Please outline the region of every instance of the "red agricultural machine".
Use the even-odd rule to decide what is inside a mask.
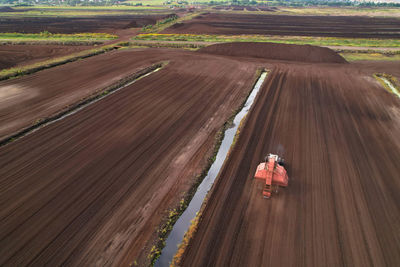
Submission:
[[[286,171],[283,166],[282,166],[284,162],[281,158],[276,155],[272,154],[268,154],[265,158],[264,162],[260,163],[257,168],[254,178],[262,180],[265,182],[265,186],[263,190],[263,196],[266,198],[270,198],[273,191],[276,193],[278,192],[279,186],[286,187],[288,186],[288,176]]]

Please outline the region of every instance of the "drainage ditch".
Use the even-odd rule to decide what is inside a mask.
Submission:
[[[227,156],[241,121],[248,113],[268,73],[264,71],[261,74],[242,109],[237,113],[230,128],[226,129],[221,145],[217,153],[215,161],[211,166],[206,176],[197,189],[197,190],[187,208],[175,223],[166,241],[165,246],[162,250],[160,256],[155,262],[154,266],[159,267],[164,267],[169,266],[176,252],[179,245],[182,241],[186,232],[189,228],[192,220],[196,217],[197,212],[199,211],[208,192],[211,188]]]
[[[400,98],[400,92],[394,85],[390,80],[385,77],[381,76],[378,76],[379,80],[380,78],[392,92],[393,93],[396,95]]]
[[[168,62],[161,62],[163,63],[158,63],[146,68],[139,71],[134,74],[129,76],[106,88],[101,91],[101,92],[91,96],[65,109],[50,117],[48,117],[39,121],[33,125],[22,130],[0,141],[0,147],[12,142],[22,137],[32,133],[36,131],[41,128],[63,119],[71,115],[72,115],[88,106],[93,104],[110,95],[134,83],[139,80],[156,72],[165,66]]]

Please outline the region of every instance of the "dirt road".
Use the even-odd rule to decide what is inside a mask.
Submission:
[[[270,75],[251,112],[232,153],[209,199],[197,232],[183,257],[182,266],[400,266],[400,194],[400,105],[400,101],[354,69],[338,67],[279,65]],[[270,152],[284,156],[290,180],[289,187],[268,200],[262,198],[262,183],[252,179],[258,163]]]
[[[194,181],[195,175],[200,173],[212,151],[217,131],[237,107],[243,102],[255,79],[256,66],[235,60],[220,59],[207,55],[189,54],[184,52],[178,57],[172,58],[165,68],[113,94],[75,114],[0,148],[0,248],[0,266],[23,266],[27,265],[70,266],[128,266],[136,259],[140,265],[144,265],[148,253],[167,209],[177,206],[178,202]],[[122,53],[121,59],[133,54]]]

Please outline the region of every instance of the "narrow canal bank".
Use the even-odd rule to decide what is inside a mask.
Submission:
[[[197,189],[197,190],[185,211],[181,215],[174,225],[166,241],[165,246],[161,252],[160,256],[155,263],[154,266],[159,267],[169,266],[176,252],[179,245],[182,241],[185,234],[191,225],[191,221],[195,218],[197,213],[200,209],[204,200],[212,186],[228,154],[230,148],[232,144],[241,121],[248,113],[268,73],[263,71],[257,81],[245,103],[241,110],[236,115],[234,118],[231,126],[225,130],[223,139],[214,162],[211,166],[207,174]]]

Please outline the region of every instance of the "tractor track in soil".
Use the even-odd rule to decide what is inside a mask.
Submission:
[[[157,235],[156,231],[165,216],[166,210],[177,205],[191,185],[211,154],[217,132],[232,113],[245,99],[255,79],[256,65],[232,59],[216,59],[211,56],[173,52],[166,52],[171,62],[162,69],[107,97],[61,120],[51,124],[5,146],[0,149],[0,241],[0,247],[8,247],[0,252],[0,265],[107,265],[128,265],[135,259],[141,264],[145,264],[147,255]],[[120,53],[120,58],[126,58],[129,53]],[[157,61],[164,57],[160,52]],[[147,50],[150,55],[155,50]],[[43,78],[46,72],[41,72]]]
[[[377,85],[359,75],[355,69],[331,67],[301,66],[276,66],[260,93],[236,144],[216,183],[205,208],[196,232],[182,258],[181,266],[397,266],[400,262],[400,234],[398,230],[400,219],[399,199],[400,147],[400,101]],[[288,187],[268,200],[262,198],[262,184],[252,179],[257,165],[270,152],[284,156],[290,180]]]
[[[399,222],[398,167],[393,163],[399,161],[399,100],[384,90],[368,73],[376,71],[372,63],[352,64],[316,64],[255,58],[233,57],[164,49],[135,49],[113,52],[46,70],[19,79],[0,82],[0,90],[5,87],[14,88],[14,99],[0,94],[1,126],[13,126],[0,131],[0,136],[6,136],[40,118],[49,116],[142,68],[161,61],[170,61],[166,67],[68,117],[40,129],[27,136],[0,148],[0,248],[0,265],[129,265],[136,259],[140,266],[148,264],[147,255],[157,239],[157,230],[165,217],[165,211],[177,206],[211,156],[217,131],[248,94],[254,82],[256,69],[263,67],[274,70],[265,83],[226,165],[206,208],[199,230],[183,259],[185,264],[195,266],[220,263],[237,265],[269,263],[280,265],[324,265],[345,263],[349,265],[398,263],[399,239],[395,228]],[[268,202],[261,198],[261,186],[251,180],[256,164],[269,152],[281,152],[283,146],[291,182],[288,188]],[[395,63],[378,67],[398,77]]]
[[[133,58],[128,51],[117,51],[109,52],[103,55],[93,57],[77,61],[45,70],[13,80],[0,81],[0,139],[3,140],[18,132],[24,128],[28,128],[36,124],[38,120],[42,120],[50,117],[61,110],[69,109],[70,106],[102,91],[116,83],[148,66],[155,64],[168,58],[168,53],[152,53],[149,51],[142,53],[138,49]]]

